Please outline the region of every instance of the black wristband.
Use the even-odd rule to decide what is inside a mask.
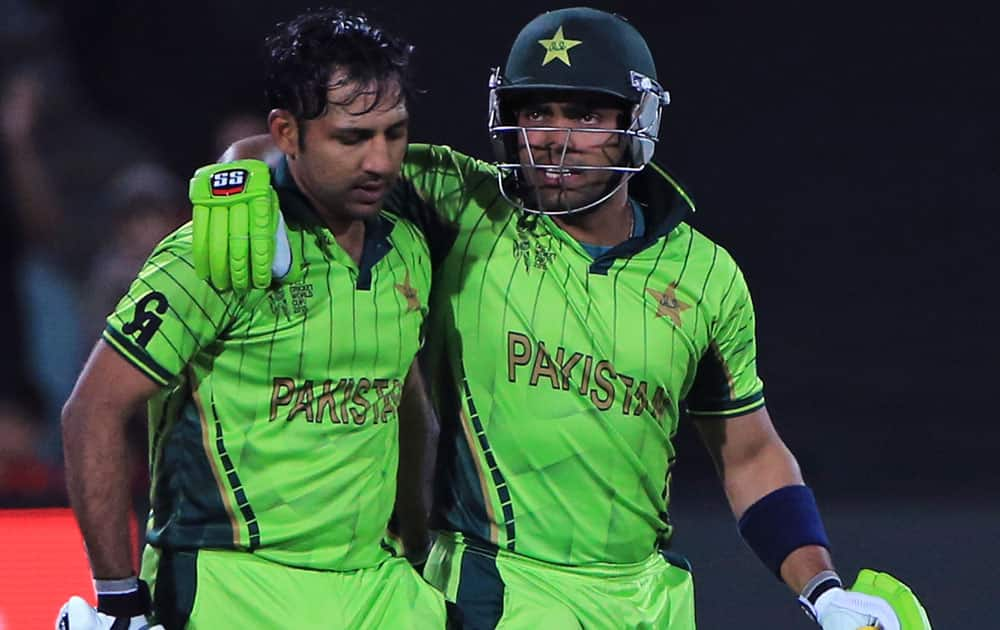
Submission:
[[[151,597],[147,584],[139,579],[137,589],[128,593],[112,594],[99,594],[97,610],[102,613],[115,618],[122,617],[128,618],[143,615],[148,615],[151,611]]]
[[[812,590],[808,596],[804,596],[814,607],[820,596],[831,589],[836,588],[842,588],[842,583],[838,577],[832,577],[826,579],[820,583]]]

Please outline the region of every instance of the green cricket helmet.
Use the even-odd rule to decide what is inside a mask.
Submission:
[[[583,206],[544,212],[550,214],[569,214],[595,207],[610,197],[652,159],[658,137],[662,107],[670,103],[669,93],[659,84],[652,55],[642,35],[622,17],[591,8],[578,7],[547,12],[533,19],[518,34],[503,70],[495,67],[490,79],[489,130],[499,172],[501,194],[514,204],[529,212],[542,213],[540,201],[530,208],[531,190],[524,177],[523,168],[563,171],[566,153],[573,134],[600,132],[609,133],[606,129],[557,129],[567,133],[558,163],[536,164],[532,151],[528,151],[528,163],[520,162],[518,146],[529,146],[527,131],[556,131],[550,128],[518,126],[512,104],[533,93],[546,92],[594,94],[608,96],[621,103],[629,116],[623,128],[612,131],[622,135],[627,145],[623,163],[605,166],[573,166],[573,170],[603,170],[616,172],[604,196]]]

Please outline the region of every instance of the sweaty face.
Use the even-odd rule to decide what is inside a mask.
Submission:
[[[334,75],[328,95],[330,104],[325,114],[319,118],[307,121],[299,127],[300,150],[291,164],[297,182],[322,215],[335,221],[363,220],[378,213],[383,198],[398,176],[407,145],[409,119],[405,101],[399,98],[398,85],[384,92],[376,103],[376,85],[364,86],[351,101],[350,96],[359,89],[357,84],[338,84]]]
[[[623,134],[613,132],[621,129],[624,116],[622,107],[590,102],[581,99],[566,101],[542,101],[515,108],[517,126],[526,127],[527,145],[523,134],[518,137],[519,158],[528,188],[526,202],[540,205],[539,210],[547,212],[559,212],[581,207],[597,200],[607,192],[611,181],[620,178],[620,173],[606,170],[582,170],[574,167],[586,166],[603,167],[624,165],[626,138]],[[530,129],[540,127],[555,128],[547,131]]]

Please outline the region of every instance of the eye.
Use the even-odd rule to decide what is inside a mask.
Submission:
[[[599,123],[601,119],[599,115],[593,112],[588,112],[583,114],[579,118],[580,122],[586,125],[593,125]]]
[[[391,140],[397,140],[406,137],[406,126],[399,126],[397,127],[392,127],[386,131],[386,137]]]
[[[366,139],[365,134],[357,132],[351,132],[349,131],[345,132],[343,131],[338,133],[334,134],[333,138],[341,144],[349,146],[358,144],[362,142]]]
[[[543,111],[536,109],[529,109],[525,110],[522,110],[521,115],[523,118],[529,121],[535,122],[539,121],[543,119]]]

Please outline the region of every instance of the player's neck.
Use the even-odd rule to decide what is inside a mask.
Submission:
[[[364,243],[365,225],[362,220],[342,217],[319,206],[311,199],[319,217],[332,234],[337,243],[350,257],[356,264],[360,263]]]
[[[634,218],[628,198],[628,186],[621,186],[610,198],[592,210],[574,214],[553,217],[554,222],[579,242],[600,246],[614,246],[626,240],[631,236],[634,226]]]
[[[356,264],[360,264],[360,260],[363,252],[365,233],[365,225],[363,221],[357,220],[353,220],[346,224],[341,229],[337,230],[328,225],[337,242],[347,253]]]
[[[308,187],[304,186],[297,176],[295,170],[290,168],[290,172],[300,191],[306,198],[323,225],[332,233],[337,243],[351,258],[355,263],[359,263],[363,249],[365,230],[364,222],[359,219],[347,216],[346,213],[340,212],[325,205],[309,191]]]

